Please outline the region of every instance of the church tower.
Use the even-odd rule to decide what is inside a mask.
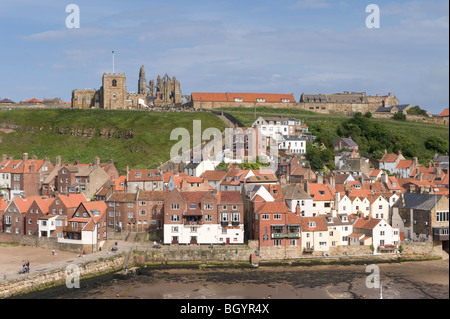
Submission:
[[[146,94],[147,92],[146,82],[144,66],[142,65],[140,69],[139,75],[138,86],[138,94]]]

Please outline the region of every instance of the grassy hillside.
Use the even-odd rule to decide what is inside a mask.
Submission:
[[[386,143],[360,138],[358,133],[352,136],[357,143],[359,143],[362,154],[371,156],[375,155],[374,149],[383,150],[386,148],[389,152],[397,152],[400,148],[406,157],[417,156],[420,162],[424,164],[431,160],[435,151],[426,147],[426,141],[429,139],[442,139],[448,142],[449,138],[449,131],[448,126],[416,122],[400,121],[389,119],[376,119],[372,118],[367,120],[372,124],[377,125],[388,136]],[[293,117],[299,119],[308,125],[313,134],[317,136],[319,140],[329,147],[332,145],[332,139],[339,136],[339,128],[352,117],[335,114],[323,114],[300,110],[262,108],[256,110],[256,117],[263,116],[278,116]],[[234,116],[245,125],[251,125],[255,119],[255,114],[254,109],[233,108],[225,110]]]
[[[103,163],[112,158],[122,174],[128,164],[132,168],[155,168],[162,162],[169,160],[171,147],[178,141],[170,141],[170,134],[173,129],[180,127],[188,129],[192,135],[193,120],[201,120],[203,130],[209,127],[215,127],[222,131],[225,127],[224,123],[215,115],[202,112],[186,113],[130,111],[88,110],[0,110],[0,153],[11,155],[15,158],[20,158],[24,152],[43,158],[48,157],[54,162],[56,155],[61,155],[63,162],[72,162],[77,159],[84,163],[92,163],[95,156],[99,156]],[[107,132],[109,137],[101,136],[103,132]],[[127,136],[131,129],[134,137]]]

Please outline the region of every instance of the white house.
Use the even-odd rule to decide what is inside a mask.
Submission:
[[[288,184],[282,188],[285,199],[286,204],[289,208],[289,212],[299,212],[300,216],[305,217],[313,217],[313,200],[311,196],[305,191],[302,184]]]
[[[326,224],[328,228],[329,236],[329,244],[331,247],[348,245],[348,237],[353,231],[353,224],[348,218],[347,214],[330,215],[324,216]]]
[[[367,216],[370,212],[370,201],[365,197],[354,197],[352,203],[352,212],[353,214],[357,214],[359,212],[363,213],[364,216]]]
[[[366,236],[372,238],[372,244],[374,248],[374,254],[378,254],[384,252],[396,252],[398,245],[400,241],[399,232],[399,228],[393,228],[387,221],[383,219],[369,218],[359,218],[353,226],[353,232],[358,234],[362,234]]]
[[[382,219],[388,220],[389,218],[390,207],[391,207],[388,201],[384,196],[380,195],[375,195],[369,198],[370,204],[370,216],[371,218]]]
[[[345,214],[349,215],[353,213],[352,210],[352,202],[347,195],[344,195],[339,201],[339,198],[340,196],[338,192],[336,192],[336,198],[338,198],[337,212],[340,214]]]
[[[284,136],[280,136],[277,142],[279,146],[279,150],[284,150],[288,154],[306,154],[306,148],[307,138],[296,135],[282,135]]]

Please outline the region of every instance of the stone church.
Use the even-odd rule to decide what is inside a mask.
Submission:
[[[151,79],[147,85],[144,66],[141,66],[139,73],[138,86],[138,93],[131,93],[127,92],[126,79],[125,73],[119,74],[104,73],[102,79],[102,87],[98,90],[87,89],[81,90],[73,90],[72,95],[71,104],[72,108],[78,108],[85,109],[92,108],[115,109],[140,109],[149,108],[157,106],[179,106],[183,104],[183,98],[187,98],[181,94],[180,83],[175,77],[170,78],[166,73],[162,78],[158,75],[156,82]]]

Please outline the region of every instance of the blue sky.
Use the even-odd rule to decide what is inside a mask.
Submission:
[[[0,51],[0,98],[8,97],[17,102],[31,97],[44,98],[60,97],[65,101],[70,101],[72,89],[100,88],[102,74],[112,72],[112,50],[115,50],[115,71],[126,74],[128,92],[137,92],[139,67],[145,65],[147,81],[165,73],[180,80],[183,95],[193,92],[245,92],[294,93],[297,101],[301,94],[335,93],[346,91],[366,92],[370,95],[394,93],[402,104],[419,105],[433,113],[440,113],[449,103],[449,5],[447,0],[414,1],[360,0],[240,0],[215,0],[129,1],[111,0],[105,1],[13,0],[0,2],[0,32],[2,47]],[[80,29],[67,29],[65,22],[67,17],[66,6],[73,3],[80,7]],[[380,7],[380,28],[366,28],[366,6],[373,3]]]

